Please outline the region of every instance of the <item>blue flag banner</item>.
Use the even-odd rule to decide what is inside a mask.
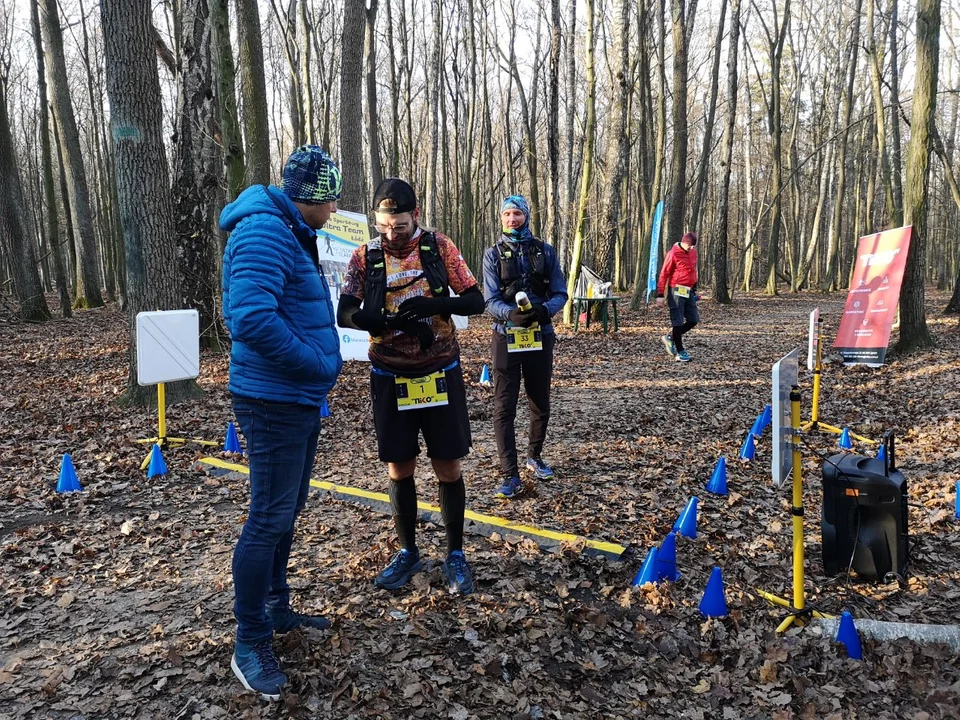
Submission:
[[[658,202],[655,211],[651,233],[649,266],[646,299],[649,304],[651,294],[656,291],[658,276],[658,251],[659,239],[662,223],[664,204],[662,200]]]

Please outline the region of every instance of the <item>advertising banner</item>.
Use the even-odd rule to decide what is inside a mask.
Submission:
[[[373,233],[365,215],[341,210],[332,214],[325,227],[317,232],[317,240],[320,262],[331,291],[334,310],[336,310],[344,277],[351,257],[354,250],[368,241]],[[368,360],[369,335],[365,332],[353,329],[347,329],[338,327],[341,354],[344,360]]]
[[[912,226],[907,226],[860,238],[849,292],[834,347],[844,358],[845,364],[863,364],[878,366],[883,365],[898,303],[912,231]]]
[[[661,230],[664,207],[662,199],[656,206],[652,225],[647,288],[646,299],[646,303],[649,303],[651,294],[655,293],[657,285],[659,244],[659,239]]]

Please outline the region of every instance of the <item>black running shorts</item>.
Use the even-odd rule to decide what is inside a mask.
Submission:
[[[412,460],[420,454],[419,436],[422,432],[429,458],[441,460],[457,460],[467,455],[472,443],[462,369],[459,363],[454,367],[446,371],[448,405],[437,407],[400,411],[397,405],[395,377],[371,371],[371,395],[380,461],[398,463]]]

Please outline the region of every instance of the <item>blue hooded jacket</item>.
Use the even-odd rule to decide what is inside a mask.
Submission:
[[[338,336],[329,288],[311,250],[316,244],[316,232],[305,224],[297,208],[280,188],[257,185],[248,188],[221,212],[220,227],[230,233],[223,260],[223,313],[232,341],[229,388],[235,395],[270,401],[320,406],[334,385],[342,367]]]

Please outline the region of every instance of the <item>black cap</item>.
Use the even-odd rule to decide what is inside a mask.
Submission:
[[[375,213],[399,214],[414,211],[417,206],[416,194],[410,184],[400,178],[387,178],[382,181],[376,189],[373,202]]]

